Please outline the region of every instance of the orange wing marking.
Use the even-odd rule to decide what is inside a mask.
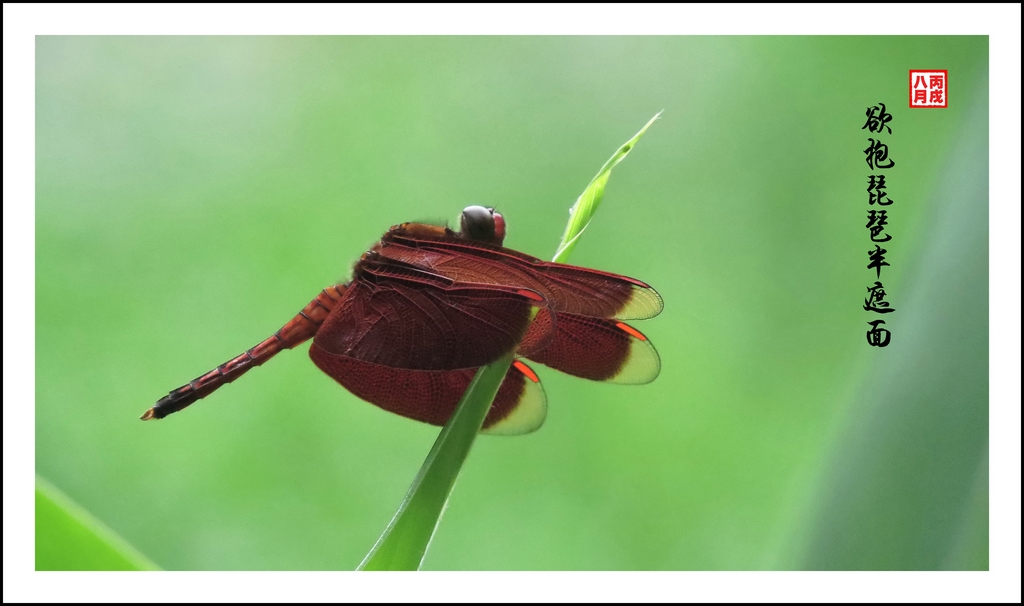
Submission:
[[[530,380],[535,383],[539,383],[539,379],[535,372],[525,364],[518,360],[516,360],[513,364],[518,370]]]
[[[615,323],[618,328],[639,339],[643,341],[647,341],[647,337],[634,328],[622,322]]]

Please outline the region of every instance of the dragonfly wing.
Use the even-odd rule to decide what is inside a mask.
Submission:
[[[618,320],[612,319],[603,319],[560,313],[557,318],[554,338],[550,345],[538,352],[528,355],[529,359],[569,374],[592,380],[624,384],[644,384],[653,381],[660,372],[660,357],[648,338],[636,329]]]
[[[657,315],[664,308],[660,294],[644,282],[621,275],[569,265],[547,262],[504,247],[453,238],[422,239],[386,234],[379,252],[382,256],[412,264],[459,282],[510,286],[535,290],[546,298],[554,311],[599,318],[644,319]]]
[[[310,357],[318,367],[355,395],[381,408],[408,418],[436,425],[445,425],[473,377],[477,369],[445,370],[410,370],[381,365],[329,352],[314,342],[309,349]],[[482,429],[484,433],[511,435],[528,433],[537,429],[543,424],[547,410],[546,399],[538,378],[528,366],[517,360],[509,369],[486,417]]]
[[[496,397],[490,413],[484,423],[482,433],[494,435],[520,435],[536,431],[544,423],[547,413],[547,405],[546,396],[539,379],[535,372],[519,359],[512,364]]]
[[[383,366],[415,370],[449,370],[475,368],[488,364],[515,348],[530,329],[533,341],[543,343],[554,334],[553,325],[531,327],[534,308],[547,306],[542,296],[531,290],[498,285],[465,285],[427,274],[393,272],[374,268],[353,280],[344,298],[326,319],[314,337],[314,343],[323,351]]]

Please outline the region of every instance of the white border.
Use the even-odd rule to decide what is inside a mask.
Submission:
[[[3,5],[4,176],[3,237],[3,365],[4,601],[452,601],[819,601],[1020,601],[1020,22],[1021,5],[551,5],[402,5]],[[685,572],[637,573],[400,573],[402,578],[377,574],[331,573],[41,573],[33,572],[34,358],[34,36],[50,34],[771,34],[990,35],[990,304],[991,431],[990,436],[990,573],[800,573]]]

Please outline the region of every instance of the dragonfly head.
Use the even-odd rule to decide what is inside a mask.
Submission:
[[[505,235],[505,222],[501,214],[495,211],[493,207],[486,207],[474,205],[464,208],[460,220],[461,225],[459,235],[462,238],[501,246]]]

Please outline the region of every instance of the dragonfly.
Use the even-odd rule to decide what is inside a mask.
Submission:
[[[356,396],[392,413],[437,426],[446,423],[477,370],[512,352],[516,353],[483,423],[482,433],[516,435],[536,431],[547,417],[547,399],[536,372],[524,362],[524,358],[580,378],[620,384],[646,384],[658,377],[661,361],[648,337],[624,321],[653,318],[663,310],[663,299],[651,286],[637,279],[597,270],[546,261],[505,247],[506,221],[494,208],[474,205],[463,209],[458,232],[446,226],[408,222],[393,226],[355,263],[350,282],[325,287],[307,306],[275,333],[252,348],[164,396],[142,415],[143,420],[160,419],[183,409],[280,353],[312,339],[308,354],[316,366]]]

